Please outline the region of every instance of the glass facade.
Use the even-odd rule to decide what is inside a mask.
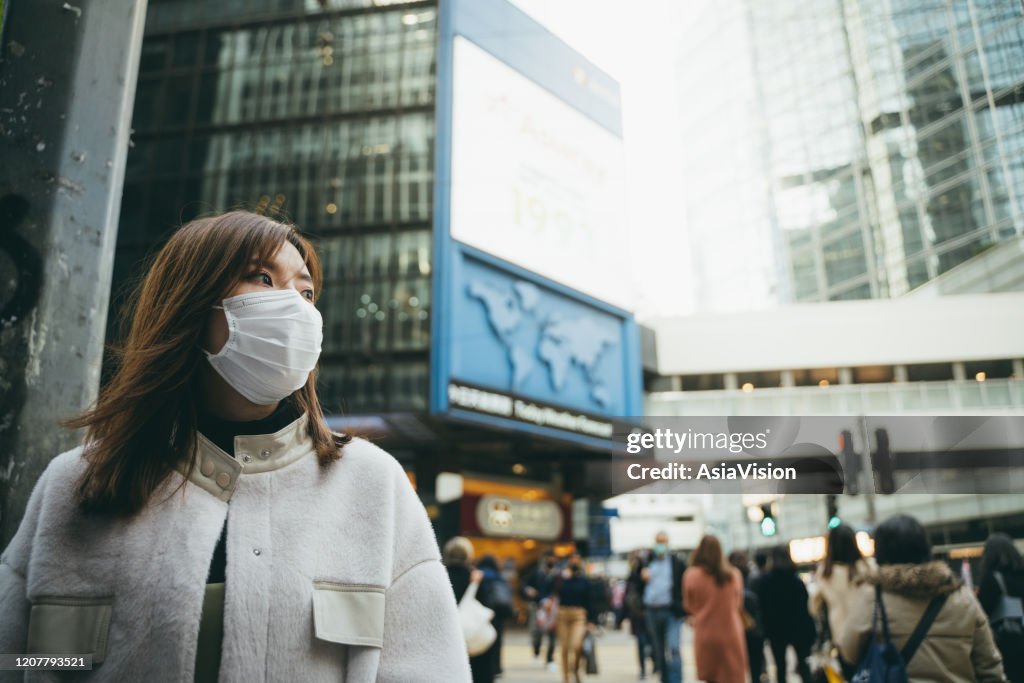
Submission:
[[[757,280],[739,288],[729,269],[697,274],[710,294],[703,307],[722,310],[761,305],[767,291],[776,303],[899,296],[967,260],[1001,240],[1024,233],[1024,7],[1001,0],[838,0],[811,4],[790,0],[727,0],[708,8],[686,33],[707,36],[708,26],[735,39],[717,49],[730,70],[741,70],[743,78],[729,80],[695,91],[686,74],[700,47],[687,39],[680,63],[682,107],[704,113],[707,124],[728,135],[739,131],[739,141],[707,154],[695,148],[685,161],[699,191],[691,193],[689,216],[695,254],[703,264],[713,263],[732,246],[727,231],[740,221],[764,252],[748,263]],[[741,143],[745,157],[730,153]],[[717,186],[700,190],[710,179]],[[727,196],[734,205],[723,209]]]
[[[115,292],[137,274],[140,263],[179,224],[196,216],[242,207],[290,219],[316,242],[324,264],[325,284],[319,303],[326,324],[321,375],[321,397],[328,412],[422,411],[427,408],[433,177],[436,8],[432,2],[383,2],[379,0],[271,0],[209,3],[198,0],[152,0],[149,7],[141,63],[115,265]]]

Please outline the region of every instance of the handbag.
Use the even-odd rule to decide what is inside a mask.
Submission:
[[[1015,637],[1019,639],[1024,632],[1024,605],[1021,598],[1012,596],[1008,592],[1001,572],[994,572],[994,577],[1001,591],[1000,601],[993,610],[990,619],[993,631],[998,636]]]
[[[536,616],[536,624],[539,631],[546,632],[553,631],[556,627],[559,602],[557,597],[549,597],[542,601]]]
[[[494,616],[494,611],[480,603],[476,598],[479,583],[473,582],[468,586],[459,603],[458,609],[459,617],[468,653],[471,657],[482,654],[490,648],[497,639],[497,632],[491,622]]]
[[[582,645],[582,653],[585,661],[586,675],[594,675],[598,674],[598,669],[596,651],[596,640],[592,633],[588,632],[585,636]]]
[[[936,596],[928,605],[921,619],[902,650],[897,651],[891,639],[888,621],[880,587],[876,585],[875,609],[872,621],[872,635],[871,642],[850,683],[909,683],[906,667],[916,652],[946,600],[948,596],[944,594]],[[881,623],[881,635],[877,630]]]
[[[819,617],[820,625],[817,631],[817,637],[813,646],[809,660],[813,680],[817,683],[844,683],[845,679],[842,673],[842,666],[839,660],[836,648],[833,643],[830,625],[828,605],[824,603]]]

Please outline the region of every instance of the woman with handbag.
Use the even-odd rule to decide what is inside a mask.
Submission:
[[[321,268],[313,246],[292,227],[253,213],[235,211],[192,221],[174,233],[155,256],[129,306],[127,333],[112,374],[94,404],[68,426],[85,429],[83,445],[56,457],[38,480],[15,538],[0,557],[0,652],[93,655],[92,681],[164,681],[343,680],[349,683],[470,680],[456,608],[428,517],[399,462],[369,442],[329,430],[315,388],[324,324],[314,304],[321,290]]]
[[[561,659],[563,683],[579,683],[581,679],[579,671],[582,660],[583,640],[588,631],[593,632],[596,627],[596,614],[592,603],[590,583],[584,572],[581,555],[574,553],[569,558],[567,566],[562,575],[557,579],[552,592],[558,603],[557,620],[557,638],[561,647]]]
[[[467,538],[459,536],[451,539],[444,545],[443,560],[457,600],[460,604],[460,611],[465,612],[468,607],[475,607],[474,614],[486,616],[474,616],[474,622],[469,628],[486,631],[486,636],[475,633],[463,633],[470,648],[470,665],[473,683],[493,683],[496,676],[495,668],[497,661],[493,651],[497,641],[497,631],[492,626],[488,627],[494,616],[493,607],[487,603],[491,579],[487,579],[483,571],[473,567],[474,551],[472,544]],[[475,601],[480,604],[466,606],[463,601]],[[482,639],[483,644],[477,647],[474,642]],[[485,618],[487,623],[474,623]]]
[[[814,589],[809,600],[809,612],[817,618],[827,606],[828,626],[832,634],[839,634],[845,625],[846,616],[853,600],[857,597],[856,582],[874,571],[873,561],[863,558],[858,546],[854,529],[847,524],[841,524],[829,531],[826,548],[826,557],[816,569],[813,583]]]
[[[1007,678],[1013,683],[1024,683],[1024,626],[1021,619],[1022,604],[1024,596],[1024,563],[1011,538],[1003,533],[994,533],[986,541],[982,555],[978,599],[989,620],[997,646],[1001,653]]]
[[[704,535],[690,559],[690,565],[683,574],[683,602],[694,632],[694,651],[698,679],[712,683],[745,683],[747,670],[747,654],[743,618],[744,607],[742,578],[739,571],[726,562],[719,540],[713,535]]]
[[[875,531],[875,556],[879,572],[863,576],[856,600],[852,600],[843,631],[836,636],[840,654],[849,663],[861,663],[861,671],[873,663],[862,661],[865,654],[874,655],[879,648],[869,649],[878,634],[877,622],[881,622],[884,638],[898,654],[910,683],[941,681],[948,683],[1002,683],[1006,681],[999,652],[996,648],[984,613],[974,596],[953,574],[944,562],[933,561],[925,530],[917,520],[907,515],[897,515],[881,523]]]
[[[824,680],[829,675],[837,677],[844,672],[842,662],[837,660],[834,654],[834,639],[843,629],[850,606],[858,598],[857,583],[876,570],[873,559],[863,557],[858,546],[854,529],[847,524],[841,524],[828,532],[825,558],[815,570],[813,582],[809,585],[809,612],[819,622],[818,637],[813,650],[819,680]],[[846,675],[852,675],[852,669],[847,668]]]

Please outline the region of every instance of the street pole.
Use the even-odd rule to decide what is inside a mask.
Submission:
[[[0,57],[0,245],[0,548],[13,536],[38,476],[54,456],[78,444],[79,436],[60,427],[59,422],[79,412],[95,399],[99,384],[116,235],[147,0],[6,0]]]
[[[861,415],[860,420],[861,432],[863,440],[863,448],[861,454],[861,490],[865,497],[867,512],[867,520],[872,529],[876,524],[875,493],[874,476],[871,455],[871,434],[866,416]]]

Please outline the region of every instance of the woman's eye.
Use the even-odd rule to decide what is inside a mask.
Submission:
[[[267,286],[273,286],[273,281],[269,274],[262,272],[257,272],[250,274],[249,278],[255,280],[257,279],[263,284]]]
[[[314,294],[312,290],[306,290],[302,292],[302,295],[310,301],[313,301],[314,297]]]

